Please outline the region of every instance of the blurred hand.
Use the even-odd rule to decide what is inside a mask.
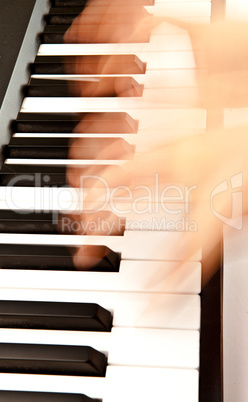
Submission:
[[[221,240],[223,220],[227,218],[229,223],[235,227],[239,221],[240,216],[235,216],[236,211],[239,215],[248,211],[245,202],[242,210],[232,211],[232,190],[231,186],[233,178],[237,175],[242,180],[234,191],[243,191],[243,196],[247,195],[248,182],[247,171],[248,163],[246,153],[248,146],[247,126],[237,129],[221,130],[204,135],[195,136],[179,141],[167,146],[142,154],[127,162],[122,167],[122,175],[116,173],[116,167],[111,166],[105,167],[89,167],[82,178],[87,192],[84,201],[87,210],[80,215],[85,228],[89,222],[96,221],[98,217],[106,223],[104,227],[112,230],[112,233],[104,233],[98,229],[86,231],[85,234],[108,234],[122,235],[123,225],[118,227],[117,216],[110,212],[96,212],[102,204],[102,199],[106,198],[106,189],[116,189],[115,196],[115,203],[131,194],[131,201],[128,197],[128,202],[137,202],[138,197],[145,197],[149,193],[153,194],[154,176],[158,176],[160,193],[171,185],[175,186],[177,194],[183,194],[181,201],[188,205],[189,211],[188,216],[198,234],[197,238],[198,242],[194,244],[188,244],[188,258],[190,258],[200,246],[204,249],[205,255],[211,255],[208,268],[210,276],[214,265],[214,260],[219,256],[213,255],[213,251]],[[68,177],[69,184],[78,187],[80,178],[80,167],[77,175]],[[227,184],[228,189],[217,190],[222,183]],[[144,192],[140,191],[138,186],[144,186]],[[186,241],[186,237],[182,232],[182,241]],[[85,175],[92,179],[85,181]],[[101,186],[102,181],[108,185]],[[126,220],[130,219],[127,213]],[[106,148],[104,152],[106,157]]]
[[[188,244],[188,259],[193,254],[200,244],[209,258],[208,272],[210,277],[213,273],[217,256],[213,251],[221,239],[223,222],[227,218],[230,225],[237,226],[242,214],[248,212],[245,203],[242,209],[237,211],[236,220],[232,213],[232,180],[236,176],[240,179],[236,191],[243,192],[243,197],[247,196],[248,181],[247,172],[248,127],[237,127],[232,129],[221,129],[202,135],[191,137],[158,148],[151,147],[151,151],[136,156],[124,164],[121,171],[115,167],[89,167],[86,172],[86,176],[99,176],[106,182],[111,189],[119,187],[118,196],[126,196],[126,186],[130,189],[134,202],[137,195],[134,183],[138,183],[151,189],[152,178],[158,174],[160,189],[164,188],[170,184],[178,185],[183,189],[190,189],[190,198],[184,201],[190,202],[190,220],[196,222],[198,236],[196,244]],[[132,22],[132,28],[129,33],[124,26],[128,21],[125,15],[120,17],[124,25],[116,26],[109,37],[106,33],[107,15],[111,9],[112,3],[97,22],[97,30],[92,37],[92,42],[97,42],[104,32],[106,42],[117,42],[132,40],[138,32],[150,34],[153,28],[162,23],[173,23],[186,30],[191,38],[197,69],[208,70],[208,74],[203,75],[198,83],[200,96],[198,107],[208,108],[214,113],[226,107],[243,107],[248,105],[248,61],[246,43],[248,28],[248,22],[232,22],[220,21],[210,25],[202,24],[192,24],[165,17],[153,18],[145,16]],[[100,204],[105,188],[99,189],[99,180],[93,177],[87,187],[87,195],[85,201],[89,213],[83,212],[80,219],[85,222],[96,219],[95,208]],[[69,42],[76,31],[76,41],[80,42],[83,37],[80,32],[83,22],[92,21],[93,17],[89,17],[91,11],[86,9],[65,36],[65,41]],[[68,183],[75,187],[80,186],[80,177],[81,173],[79,167],[77,176],[72,177],[68,169]],[[113,159],[113,150],[106,149],[98,154],[95,159],[109,159]],[[111,228],[111,223],[117,219],[110,211],[101,214]],[[102,72],[107,74],[111,57],[104,65]],[[77,157],[72,147],[69,155],[73,159]],[[83,255],[86,250],[82,247],[78,253]],[[154,90],[154,101],[159,101],[156,97],[156,90]],[[123,234],[119,231],[114,230],[112,234]],[[163,123],[158,129],[163,132]],[[105,96],[109,93],[107,88]],[[120,94],[117,89],[116,96]]]

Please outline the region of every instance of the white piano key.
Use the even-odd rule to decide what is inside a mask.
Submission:
[[[145,292],[147,293],[108,291],[83,291],[79,292],[57,291],[48,291],[35,289],[0,289],[0,295],[2,300],[18,300],[65,302],[88,303],[96,303],[103,307],[112,313],[113,317],[113,327],[151,328],[170,329],[182,329],[199,330],[200,326],[200,297],[197,295],[155,293]]]
[[[167,203],[162,206],[158,203],[153,203],[142,200],[140,202],[136,201],[132,204],[127,202],[125,203],[114,202],[104,206],[104,210],[110,211],[116,216],[123,219],[123,220],[116,224],[120,226],[117,228],[121,231],[125,228],[124,230],[135,231],[143,230],[141,231],[179,231],[186,232],[193,228],[196,224],[190,215],[190,206],[182,203]],[[66,216],[62,216],[60,220],[61,233],[66,232],[85,233],[85,230],[90,229],[90,226],[93,221],[96,223],[94,227],[103,228],[101,225],[105,225],[104,220],[94,221],[89,220],[88,224],[81,222],[79,217],[77,222],[71,220]],[[92,203],[84,202],[84,211],[92,211]],[[94,202],[94,208],[102,209],[103,204],[100,200],[98,204]],[[113,222],[109,221],[109,231],[111,231]]]
[[[239,108],[232,108],[224,109],[224,124],[225,128],[231,128],[239,126],[243,126],[248,124],[248,108],[246,107],[241,107]]]
[[[66,208],[67,204],[71,202],[76,207],[72,211],[92,211],[94,207],[97,211],[104,210],[109,210],[118,216],[129,218],[131,220],[147,220],[151,221],[156,218],[163,219],[165,224],[167,220],[173,219],[173,214],[176,221],[183,218],[188,219],[192,207],[191,198],[191,192],[194,188],[189,190],[183,186],[168,183],[167,185],[162,186],[156,185],[156,180],[151,180],[147,182],[148,188],[147,194],[142,187],[135,187],[137,182],[141,184],[143,179],[148,179],[145,177],[139,176],[131,182],[133,193],[128,186],[129,192],[119,197],[114,188],[107,187],[107,185],[103,188],[89,188],[89,184],[85,183],[81,181],[82,188],[60,187],[23,187],[0,187],[0,209],[7,209],[24,210],[28,212],[33,212],[43,210],[49,210],[54,211],[54,219],[57,218],[56,212],[60,211],[63,213],[72,210],[72,208]],[[65,217],[64,224],[65,230],[70,222]],[[41,201],[37,206],[36,198],[40,196]],[[43,203],[43,197],[47,196],[46,202]],[[30,203],[25,204],[26,200]]]
[[[135,43],[120,43],[108,44],[110,43],[98,44],[94,43],[88,44],[60,44],[56,45],[50,44],[41,44],[38,54],[39,55],[45,54],[47,51],[47,46],[54,48],[55,52],[52,54],[57,55],[57,45],[60,52],[61,50],[63,53],[68,49],[66,48],[70,49],[70,54],[92,54],[96,55],[101,54],[114,54],[118,50],[117,54],[136,54],[144,52],[157,52],[174,51],[176,50],[181,51],[185,51],[192,50],[192,46],[190,38],[188,34],[182,33],[183,34],[163,35],[152,35],[149,42]]]
[[[207,0],[203,1],[182,2],[180,5],[176,2],[171,2],[171,3],[158,0],[159,1],[155,1],[155,5],[151,6],[143,6],[147,11],[155,16],[175,17],[175,18],[184,20],[193,17],[197,18],[202,17],[210,17],[211,13],[211,1]]]
[[[173,69],[177,68],[184,69],[191,69],[196,67],[193,51],[189,50],[190,51],[165,51],[155,52],[157,51],[149,52],[139,52],[135,55],[143,62],[147,62],[147,70],[158,69]],[[90,48],[96,44],[91,44],[89,49],[84,47],[87,45],[78,44],[74,45],[66,44],[62,45],[58,44],[59,45],[41,45],[39,49],[38,55],[57,55],[61,56],[78,55],[100,55],[109,54],[109,49],[101,49],[101,53],[94,53],[94,50]],[[117,44],[113,54],[130,54],[130,50],[125,53],[119,49],[119,44]]]
[[[199,366],[199,331],[187,330],[174,330],[142,328],[117,328],[113,327],[110,333],[105,332],[69,331],[51,331],[16,329],[0,329],[0,342],[15,343],[49,344],[90,346],[103,353],[107,356],[108,365],[129,366],[184,368],[197,369]]]
[[[107,165],[121,166],[126,162],[128,161],[124,160],[114,160],[106,159],[102,160],[98,159],[58,159],[32,159],[12,158],[8,158],[5,160],[5,164],[10,165],[12,164],[17,165],[15,164],[22,165],[38,165],[71,166],[81,166],[100,165],[100,166],[104,165],[109,166]]]
[[[1,209],[21,209],[37,211],[64,210],[81,210],[81,203],[84,198],[84,194],[83,190],[65,186],[66,187],[40,187],[39,178],[36,177],[36,187],[15,187],[7,186],[0,187],[0,205]]]
[[[29,112],[41,110],[40,111],[51,109],[52,112],[56,106],[56,111],[60,110],[63,112],[74,110],[88,110],[97,111],[102,109],[111,111],[116,110],[156,109],[158,108],[175,107],[183,107],[187,108],[192,107],[197,107],[201,104],[199,91],[197,87],[193,87],[191,88],[170,88],[144,89],[142,97],[119,97],[114,98],[108,97],[101,98],[97,97],[66,97],[62,98],[50,97],[39,97],[41,98],[29,97],[25,98],[23,102],[21,111],[24,112],[27,110],[31,111]]]
[[[58,301],[65,297],[67,301],[80,301],[82,296],[81,291],[122,292],[140,292],[187,294],[198,294],[201,290],[201,263],[197,262],[148,261],[143,260],[127,261],[121,260],[120,265],[119,273],[90,272],[84,271],[79,272],[51,271],[17,270],[0,269],[0,284],[1,294],[3,298],[7,298],[9,293],[9,289],[14,289],[14,293],[19,289],[24,289],[24,298],[26,290],[30,293],[34,288],[36,293],[40,289],[52,289],[57,290],[53,297],[58,297]],[[45,294],[49,301],[53,293]],[[44,295],[39,292],[36,297],[44,297]],[[22,294],[15,293],[16,297],[23,297]],[[31,297],[35,297],[32,293]]]
[[[110,381],[107,380],[107,372],[105,379],[104,377],[64,376],[52,375],[10,374],[0,373],[0,389],[5,390],[11,390],[41,392],[54,392],[77,393],[81,393],[93,398],[102,398],[107,391],[108,386],[111,386]]]
[[[128,193],[119,199],[115,192],[115,188],[109,188],[106,184],[105,188],[88,188],[87,182],[81,181],[82,188],[62,187],[39,187],[41,178],[37,177],[35,183],[38,187],[17,187],[18,181],[14,182],[15,186],[0,187],[0,209],[9,209],[31,211],[54,211],[54,219],[57,218],[56,211],[74,211],[91,210],[94,208],[98,210],[115,210],[116,215],[140,214],[148,212],[151,214],[151,219],[154,214],[164,214],[165,221],[171,218],[167,216],[173,214],[179,217],[184,214],[186,221],[191,210],[191,192],[195,187],[188,189],[179,183],[175,184],[168,183],[163,185],[157,184],[156,177],[148,181],[146,177],[138,176],[132,180],[131,185],[133,189],[132,193]],[[144,179],[149,187],[146,194],[143,188],[138,187]],[[193,221],[191,230],[193,230],[194,223]]]
[[[202,256],[201,248],[195,251],[189,256],[189,245],[197,244],[198,232],[180,232],[158,231],[130,231],[126,230],[123,236],[116,236],[74,235],[48,235],[26,234],[18,234],[0,233],[0,243],[5,244],[15,244],[66,245],[70,246],[95,245],[105,246],[111,249],[112,251],[121,253],[123,260],[162,260],[183,261],[187,259],[191,261],[200,261]]]
[[[164,16],[177,16],[177,18],[184,17],[191,17],[210,16],[211,10],[211,1],[207,0],[201,2],[197,1],[181,3],[179,8],[177,2],[176,4],[160,1],[155,1],[155,5],[147,5],[143,8],[155,15]],[[87,15],[94,14],[104,14],[106,15],[110,13],[113,14],[123,13],[122,14],[130,13],[130,11],[140,11],[140,6],[137,7],[134,3],[133,7],[129,5],[112,5],[108,8],[96,3],[92,3],[87,8]]]
[[[32,375],[18,374],[0,374],[0,384],[1,389],[14,390],[21,390],[51,392],[62,392],[81,393],[93,398],[100,398],[105,402],[135,402],[139,401],[146,402],[150,402],[154,400],[160,400],[174,402],[198,402],[198,388],[199,374],[197,370],[193,370],[158,368],[128,367],[108,366],[105,378],[65,376]]]
[[[113,367],[108,367],[107,372],[107,378],[110,383],[114,384],[115,391],[112,391],[110,387],[107,388],[106,395],[103,399],[103,402],[126,402],[127,400],[131,402],[139,401],[146,402],[154,401],[187,402],[198,402],[198,372],[190,370],[189,369],[185,377],[183,371],[178,370],[170,371],[154,369],[149,370],[145,368],[139,368],[119,367],[117,370]],[[121,376],[122,381],[119,380]]]
[[[193,2],[195,4],[208,1],[212,1],[210,0],[174,0],[174,3],[184,3],[189,4]],[[92,6],[92,7],[97,6],[109,5],[109,4],[108,0],[95,0]],[[154,3],[155,5],[163,3],[161,4],[171,3],[171,0],[155,0]],[[134,3],[130,0],[129,0],[125,2],[125,4],[132,5],[134,5]],[[123,0],[119,0],[115,3],[119,4],[117,3],[121,4]],[[152,1],[151,1],[146,2],[151,4],[154,2]],[[88,6],[91,7],[90,3]]]
[[[143,118],[143,108],[147,113],[147,110],[156,109],[170,108],[170,105],[173,105],[173,98],[169,104],[165,98],[166,96],[167,89],[158,90],[144,90],[144,96],[142,97],[93,97],[27,97],[23,100],[21,112],[26,113],[54,113],[59,112],[63,113],[70,112],[114,112],[112,111],[121,112],[129,112],[135,119],[138,112]],[[174,97],[180,96],[181,89],[175,91]],[[192,94],[196,94],[195,89],[188,89]],[[185,110],[187,110],[187,105],[185,105]],[[197,112],[196,107],[194,112]],[[183,97],[183,92],[181,94]]]
[[[194,4],[208,1],[211,2],[211,0],[173,0],[173,3],[177,4],[178,3],[184,3],[189,4],[193,2]],[[155,0],[155,4],[158,4],[163,3],[161,4],[171,3],[171,0]],[[99,0],[100,2],[103,0]],[[182,5],[180,4],[179,4],[180,6]]]

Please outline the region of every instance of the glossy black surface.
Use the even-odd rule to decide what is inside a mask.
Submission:
[[[92,399],[84,395],[78,394],[53,393],[41,392],[37,392],[5,391],[0,391],[0,402],[101,402],[101,400]]]
[[[28,269],[47,270],[70,271],[80,270],[80,267],[76,268],[73,263],[73,256],[77,250],[77,248],[72,246],[37,245],[9,244],[0,244],[0,264],[1,268],[14,269]],[[92,250],[96,250],[96,256],[100,253],[101,257],[100,261],[94,268],[90,267],[90,269],[99,272],[118,272],[120,263],[120,255],[103,246],[87,246],[92,256]],[[85,266],[84,257],[80,257],[79,261],[82,261],[83,270],[87,270],[87,266]],[[22,233],[28,233],[24,224]]]
[[[0,343],[0,371],[8,373],[20,373],[41,374],[64,375],[89,376],[99,376],[103,377],[105,374],[107,361],[105,355],[88,346],[49,345],[33,344],[24,344]]]
[[[66,330],[89,331],[102,331],[107,332],[111,331],[112,323],[112,318],[111,313],[99,305],[91,303],[75,303],[53,302],[23,301],[10,301],[0,300],[0,328],[23,328]]]

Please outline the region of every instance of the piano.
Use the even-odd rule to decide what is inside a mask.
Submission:
[[[0,330],[0,346],[12,353],[15,347],[19,354],[22,346],[39,345],[41,352],[34,351],[40,359],[47,353],[56,354],[56,350],[47,346],[59,346],[59,354],[67,353],[63,347],[89,346],[105,356],[107,362],[106,371],[101,376],[72,374],[64,375],[56,371],[49,374],[43,371],[18,371],[18,364],[7,370],[0,368],[0,400],[65,401],[144,401],[157,400],[201,402],[222,401],[222,292],[222,253],[220,249],[220,268],[206,287],[201,288],[201,281],[204,276],[204,251],[183,267],[187,280],[181,281],[177,274],[178,255],[171,255],[169,245],[163,255],[155,256],[149,252],[158,241],[168,245],[180,241],[180,233],[160,230],[154,232],[126,230],[123,236],[100,239],[95,236],[94,244],[103,243],[116,253],[99,271],[77,272],[71,265],[70,253],[63,254],[64,244],[72,248],[83,243],[82,237],[46,232],[45,223],[55,216],[58,209],[74,209],[77,204],[78,192],[64,186],[63,168],[66,157],[38,157],[9,155],[0,172],[2,183],[21,174],[33,176],[34,172],[41,172],[41,185],[36,188],[24,182],[19,186],[6,186],[1,183],[0,194],[1,244],[0,290],[3,309],[7,301],[19,301],[17,308],[33,308],[51,303],[60,307],[60,314],[70,306],[100,305],[102,313],[111,314],[113,321],[110,332],[93,330],[72,330],[65,325],[57,329],[36,324],[36,328],[10,328],[2,326]],[[34,139],[39,148],[44,148],[48,142],[52,151],[58,146],[66,149],[70,137],[85,137],[90,133],[53,132],[25,132],[25,115],[40,113],[46,114],[54,107],[53,113],[74,112],[73,99],[64,106],[63,101],[67,98],[53,100],[47,107],[43,102],[36,103],[36,95],[27,97],[23,104],[23,93],[20,89],[28,83],[30,73],[28,66],[35,58],[65,56],[70,54],[73,45],[52,45],[53,41],[60,41],[52,29],[46,28],[43,39],[51,42],[40,45],[36,34],[43,32],[45,23],[42,16],[49,13],[50,1],[37,0],[27,2],[27,13],[32,13],[17,61],[1,107],[0,123],[2,146],[12,142],[12,149],[34,147]],[[135,44],[120,44],[121,54],[133,54],[146,64],[145,71],[136,72],[129,75],[129,79],[136,79],[139,85],[138,95],[127,98],[97,99],[95,104],[87,97],[87,103],[76,104],[77,112],[116,112],[129,113],[131,123],[126,130],[132,129],[134,120],[139,122],[138,130],[145,133],[149,117],[142,110],[142,91],[150,90],[146,86],[150,81],[154,85],[157,66],[150,65],[145,44]],[[186,37],[171,28],[164,35],[167,42],[165,67],[168,77],[168,92],[170,96],[185,85],[194,96],[195,68],[191,46]],[[192,2],[177,2],[155,1],[155,5],[148,1],[145,7],[151,12],[162,7],[175,16],[210,22],[210,18],[217,18],[223,13],[224,1],[199,1]],[[192,115],[190,129],[205,132],[207,128],[222,123],[223,115],[211,116],[211,111],[165,107],[164,113],[168,113],[168,142],[174,137],[182,137],[181,123],[184,116]],[[46,90],[51,84],[57,91],[54,79],[64,80],[65,74],[33,73],[31,90],[42,89],[44,99],[48,100]],[[34,221],[33,226],[41,227],[41,233],[26,233],[20,226],[28,224],[24,217],[16,226],[18,210],[37,211],[29,219]],[[97,55],[99,51],[104,53],[104,45],[88,45],[76,51],[80,54]],[[130,135],[130,144],[137,134],[124,132],[104,133],[106,138],[113,136],[126,140]],[[72,80],[99,77],[97,73],[66,76]],[[21,132],[10,129],[10,123],[16,120],[19,113]],[[49,174],[53,179],[54,190],[43,179]],[[70,19],[67,11],[61,15],[65,20],[62,25]],[[55,255],[49,254],[48,249],[53,242]],[[53,2],[52,17],[56,17],[56,7]],[[115,52],[112,44],[105,51]],[[109,266],[118,265],[114,273]],[[64,4],[58,0],[56,5],[61,8]],[[49,305],[48,314],[54,309]],[[156,275],[161,279],[154,282]],[[21,5],[17,0],[16,7]],[[98,133],[91,134],[96,138]]]

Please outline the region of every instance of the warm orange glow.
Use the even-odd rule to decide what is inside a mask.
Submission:
[[[207,254],[211,255],[211,262],[209,268],[210,277],[214,266],[214,257],[212,253],[221,238],[224,218],[233,219],[226,222],[238,228],[240,216],[248,211],[246,198],[248,185],[247,169],[248,161],[248,126],[237,127],[230,129],[218,127],[204,135],[191,136],[189,131],[188,137],[168,145],[166,139],[158,148],[155,140],[149,151],[135,156],[127,151],[123,157],[117,141],[101,150],[96,151],[95,159],[130,159],[120,168],[112,167],[90,167],[83,173],[89,176],[98,175],[106,182],[111,189],[121,186],[118,196],[126,197],[126,185],[130,189],[131,197],[128,202],[135,202],[135,189],[134,182],[146,187],[152,191],[150,180],[157,175],[160,188],[166,187],[169,183],[177,186],[178,182],[183,188],[194,188],[190,195],[190,200],[181,200],[190,203],[190,220],[196,222],[198,235],[198,244],[188,244],[188,257],[190,257],[201,244]],[[198,96],[193,105],[191,100],[184,99],[184,107],[206,108],[214,114],[225,108],[248,107],[248,51],[247,47],[248,21],[221,21],[210,24],[191,24],[171,18],[153,18],[145,13],[141,16],[133,14],[130,21],[130,13],[118,15],[118,24],[110,26],[109,17],[112,5],[107,6],[105,12],[96,16],[91,14],[92,0],[65,35],[65,42],[82,43],[86,41],[94,43],[105,42],[117,43],[142,40],[152,34],[152,28],[164,22],[181,27],[190,37],[195,58],[196,68],[209,72],[200,75],[197,82]],[[96,192],[100,182],[93,178],[88,189],[86,200],[87,208],[91,213],[82,215],[82,221],[96,219],[95,207],[97,203]],[[124,85],[112,83],[110,87],[94,87],[94,96],[131,96]],[[243,208],[233,211],[232,190],[238,192],[243,192]],[[112,71],[113,60],[111,56],[99,64],[98,73],[107,74]],[[149,96],[149,101],[156,103],[164,103],[163,92],[159,98],[156,89]],[[68,183],[73,186],[79,186],[81,172],[78,168],[78,177],[72,177],[68,170]],[[166,119],[158,123],[154,120],[154,129],[160,132],[166,131]],[[69,154],[72,159],[80,158],[79,150],[72,146]],[[117,218],[109,213],[104,218],[108,223]],[[182,106],[182,97],[173,100],[173,105]],[[87,132],[95,132],[95,122],[87,128]],[[87,139],[78,139],[78,144],[87,146]],[[238,185],[233,185],[232,178],[239,176]],[[224,189],[217,190],[222,182]],[[83,132],[78,126],[76,132]],[[86,30],[89,23],[91,32]],[[86,96],[90,96],[86,90]],[[87,265],[91,265],[87,259]]]

